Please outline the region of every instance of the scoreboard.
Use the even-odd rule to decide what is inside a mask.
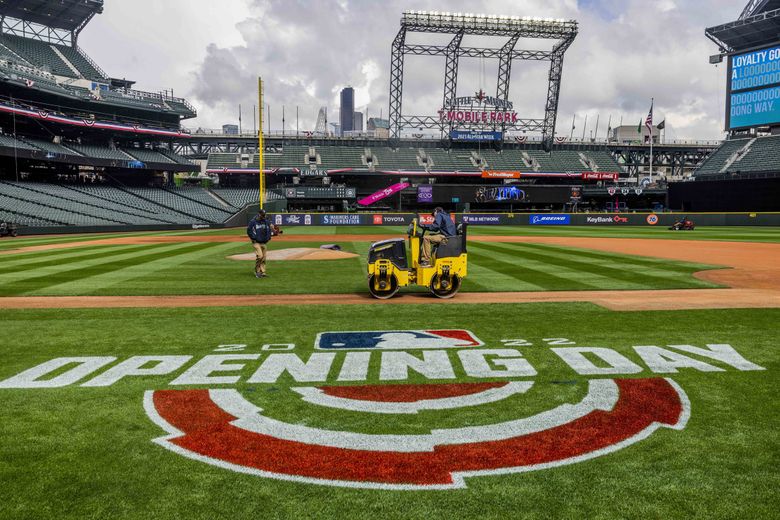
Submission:
[[[735,55],[729,57],[727,107],[726,121],[728,130],[741,129],[776,124],[780,124],[780,44],[772,47]]]

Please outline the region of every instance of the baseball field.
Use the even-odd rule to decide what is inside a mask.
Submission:
[[[687,233],[648,228],[549,228],[472,227],[468,244],[469,274],[454,300],[437,300],[421,289],[404,291],[388,302],[370,299],[366,287],[366,253],[372,241],[403,235],[403,228],[288,228],[269,245],[268,278],[256,280],[244,229],[130,234],[27,237],[0,240],[0,386],[2,438],[0,445],[1,518],[448,518],[776,518],[780,471],[779,328],[780,318],[780,228],[703,228]],[[341,246],[339,253],[319,249],[329,243]]]

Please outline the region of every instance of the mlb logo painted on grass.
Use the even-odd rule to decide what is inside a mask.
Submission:
[[[326,350],[391,350],[456,348],[477,347],[485,345],[472,332],[465,330],[390,330],[386,331],[324,332],[317,335],[315,342],[315,349]]]

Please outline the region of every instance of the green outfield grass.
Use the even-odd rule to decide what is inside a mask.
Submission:
[[[295,382],[288,376],[267,384],[246,384],[259,362],[247,362],[238,383],[213,387],[234,388],[277,420],[312,427],[368,433],[420,434],[436,428],[483,425],[536,413],[584,398],[589,377],[578,375],[550,351],[549,338],[564,338],[569,345],[612,348],[643,367],[643,372],[624,377],[654,377],[632,346],[727,343],[766,371],[741,372],[719,362],[690,354],[725,371],[704,372],[688,367],[669,375],[689,396],[691,416],[684,430],[660,429],[646,439],[611,454],[565,466],[526,473],[469,478],[466,489],[442,491],[393,491],[352,489],[282,481],[238,473],[182,457],[151,442],[165,433],[145,415],[143,392],[163,389],[190,364],[167,376],[130,377],[104,388],[0,389],[2,436],[0,445],[1,519],[157,518],[161,519],[268,518],[705,518],[776,518],[780,430],[777,330],[780,309],[616,313],[587,304],[457,305],[431,307],[422,305],[175,309],[34,310],[4,311],[0,333],[0,381],[56,357],[81,356],[192,355],[197,360],[225,344],[246,344],[245,354],[269,355],[260,348],[265,343],[295,343],[293,352],[306,359],[311,355],[316,334],[324,331],[461,328],[473,331],[490,348],[507,348],[501,339],[526,340],[520,352],[537,371],[531,391],[501,402],[452,411],[427,411],[411,416],[385,416],[325,408],[303,402],[289,387],[316,384]],[[455,379],[430,380],[415,374],[406,383],[476,382],[465,373],[451,350]],[[372,357],[367,384],[378,383],[378,361]],[[192,263],[214,251],[192,248]],[[567,253],[548,250],[551,259]],[[328,383],[336,384],[335,366]]]
[[[358,257],[340,260],[318,261],[269,261],[269,279],[258,280],[253,277],[253,262],[229,260],[227,256],[251,251],[250,243],[187,243],[136,245],[85,245],[71,248],[0,255],[0,296],[43,295],[160,295],[366,293],[366,256],[370,241],[343,241],[338,239],[345,234],[386,234],[404,236],[401,228],[338,228],[332,240],[346,251],[356,253]],[[519,291],[673,289],[716,287],[691,276],[695,272],[715,267],[708,265],[685,263],[538,244],[483,243],[472,241],[469,245],[469,275],[463,285],[463,291]],[[271,242],[270,249],[317,247],[322,243],[305,241],[310,234],[326,234],[336,228],[289,228],[287,236],[300,236],[300,242]],[[79,239],[75,237],[55,237],[2,242],[4,246],[24,247]],[[178,233],[187,236],[216,234],[211,231]],[[519,234],[517,228],[505,228],[497,234]],[[242,234],[243,230],[220,230],[219,234]],[[475,234],[495,231],[482,227],[474,229]],[[100,235],[87,237],[92,240],[111,237]]]

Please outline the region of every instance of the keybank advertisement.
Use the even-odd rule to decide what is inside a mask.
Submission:
[[[745,54],[734,56],[731,60],[730,87],[733,92],[780,84],[780,45],[772,48],[760,50]]]
[[[746,92],[730,94],[729,128],[733,129],[772,124],[780,122],[780,86]]]
[[[559,215],[551,214],[537,215],[533,214],[529,216],[529,224],[534,225],[569,225],[571,222],[571,215],[566,215],[561,214]]]

